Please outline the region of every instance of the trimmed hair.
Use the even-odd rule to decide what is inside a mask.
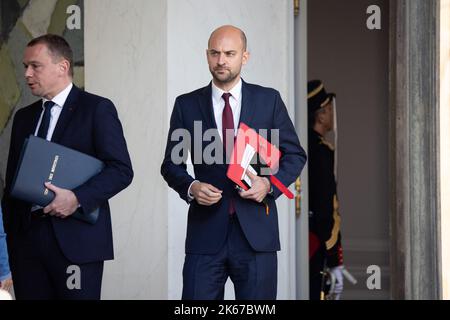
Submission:
[[[241,30],[240,31],[241,35],[241,39],[243,43],[243,47],[244,51],[247,51],[247,38],[245,33]]]
[[[26,47],[32,47],[39,44],[44,44],[47,48],[54,61],[58,58],[62,58],[68,61],[70,65],[69,74],[72,78],[74,73],[73,66],[73,52],[70,46],[66,40],[61,36],[53,34],[48,34],[35,38],[28,43]]]

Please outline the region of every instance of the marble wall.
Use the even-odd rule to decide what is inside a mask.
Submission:
[[[132,185],[111,200],[115,250],[115,261],[105,263],[102,299],[167,299],[167,188],[160,175],[159,170],[164,150],[164,140],[167,133],[167,70],[166,40],[167,36],[166,1],[130,0],[97,0],[85,2],[85,42],[86,90],[111,98],[116,105],[122,122],[133,164],[135,175]]]
[[[26,1],[10,0],[0,2],[0,73],[1,77],[0,86],[0,197],[2,197],[4,176],[6,169],[13,115],[18,110],[37,100],[31,93],[25,81],[23,70],[23,52],[28,42],[33,38],[48,33],[58,34],[64,36],[71,46],[74,53],[74,83],[80,87],[84,87],[84,35],[81,23],[75,26],[71,24],[69,29],[66,21],[77,21],[83,10],[84,0],[30,0]],[[76,6],[80,14],[78,16],[67,8]]]

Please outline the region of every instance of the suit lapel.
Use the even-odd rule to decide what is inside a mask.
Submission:
[[[204,120],[205,120],[207,128],[203,129],[206,130],[210,128],[216,128],[217,130],[217,125],[215,121],[212,100],[212,95],[211,82],[209,85],[202,90],[202,93],[199,98],[200,108]]]
[[[76,108],[77,104],[78,97],[80,90],[74,85],[71,90],[65,103],[63,107],[59,118],[52,137],[51,141],[58,143],[61,139],[68,124]]]
[[[212,94],[211,83],[202,90],[202,94],[199,98],[200,107],[203,117],[205,120],[207,127],[206,129],[211,128],[216,128],[217,130],[217,125],[215,121],[214,112],[212,102]],[[239,121],[239,125],[242,122],[250,126],[250,123],[253,118],[254,109],[251,104],[252,98],[252,93],[248,86],[248,84],[242,80],[242,95],[241,112]]]
[[[24,132],[27,138],[30,135],[34,135],[36,131],[38,122],[43,110],[42,104],[43,104],[41,99],[33,104],[30,113],[31,111],[31,117],[27,117],[23,120],[29,122],[25,125],[26,131],[27,132]]]
[[[250,102],[255,100],[253,99],[252,98],[252,93],[247,84],[247,83],[242,80],[242,95],[241,112],[239,122],[239,126],[241,124],[240,123],[244,123],[250,127],[252,127],[250,123],[253,118],[254,110],[255,109]]]

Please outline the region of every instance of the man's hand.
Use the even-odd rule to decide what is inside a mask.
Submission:
[[[204,183],[197,181],[192,184],[190,192],[198,203],[205,206],[210,206],[220,201],[222,197],[222,191],[215,187],[207,183]]]
[[[270,181],[266,178],[257,176],[248,171],[247,171],[246,175],[247,174],[251,180],[252,186],[249,190],[245,191],[243,191],[239,193],[242,198],[247,199],[253,200],[259,203],[261,203],[269,192],[271,187]]]
[[[78,199],[76,197],[74,193],[70,190],[59,188],[55,186],[48,182],[46,182],[45,185],[47,188],[55,193],[55,197],[52,202],[43,209],[44,213],[54,216],[62,218],[66,218],[72,214],[76,211],[79,205]]]
[[[0,283],[0,289],[2,289],[6,291],[10,291],[13,285],[13,282],[11,278],[9,278],[2,280]]]

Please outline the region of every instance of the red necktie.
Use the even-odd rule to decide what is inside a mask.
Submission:
[[[231,153],[232,150],[227,150],[227,131],[231,131],[232,129],[233,135],[234,138],[234,124],[233,113],[230,104],[229,99],[231,95],[230,93],[224,93],[222,96],[225,102],[225,105],[223,110],[222,119],[222,134],[224,149],[226,155],[226,159],[228,159],[228,154],[232,154]],[[235,210],[234,206],[234,202],[232,198],[230,198],[229,210],[229,214],[234,214]],[[231,145],[229,148],[232,147]]]
[[[234,138],[234,125],[233,114],[229,101],[229,97],[232,95],[229,93],[224,93],[222,96],[225,102],[225,105],[223,110],[222,119],[222,133],[223,143],[226,153],[227,157],[230,153],[231,155],[231,150],[227,150],[227,130],[231,135],[230,131],[232,131],[233,132],[233,136]],[[228,149],[230,148],[229,146]]]

